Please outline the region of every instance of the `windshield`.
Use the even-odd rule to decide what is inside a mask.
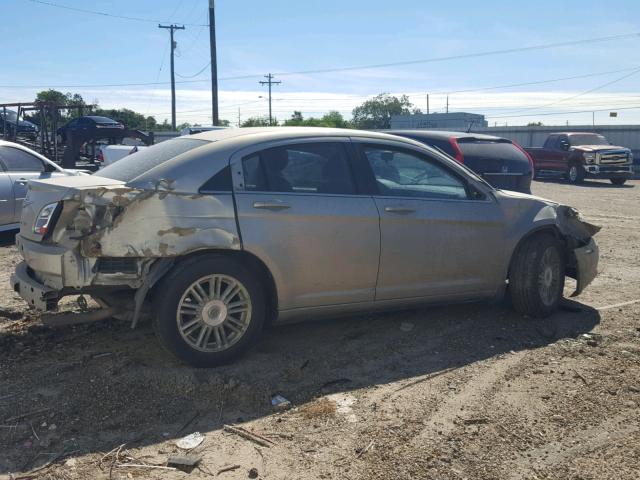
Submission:
[[[569,141],[571,146],[592,145],[608,145],[610,144],[604,136],[595,134],[579,134],[577,135],[569,135]]]
[[[17,113],[13,111],[9,110],[6,110],[6,118],[10,121],[15,121],[17,117]],[[3,110],[0,110],[0,116],[4,117],[4,113]]]
[[[93,175],[129,182],[151,169],[181,154],[193,149],[209,143],[208,141],[189,138],[176,138],[152,146],[146,149],[141,150],[118,161],[98,171]]]

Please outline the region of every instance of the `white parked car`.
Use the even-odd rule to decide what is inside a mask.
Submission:
[[[40,154],[17,143],[0,140],[0,232],[19,229],[23,201],[27,191],[28,180],[47,179],[60,176],[79,175],[86,173],[79,170],[64,170],[56,164]]]
[[[98,157],[99,160],[104,167],[112,164],[131,154],[135,153],[140,150],[147,148],[146,146],[117,145],[116,145],[106,145],[100,147]]]

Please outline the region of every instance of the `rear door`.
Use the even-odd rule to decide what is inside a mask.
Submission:
[[[26,196],[27,190],[27,184],[29,180],[41,178],[45,171],[44,163],[37,157],[28,153],[21,149],[4,145],[0,147],[0,162],[9,178],[11,183],[14,201],[14,205],[12,223],[16,223],[20,221],[23,200]],[[50,175],[46,174],[47,178]]]
[[[372,302],[374,298],[380,250],[379,218],[374,200],[356,184],[352,163],[352,148],[349,139],[337,137],[269,143],[249,148],[235,154],[232,159],[232,167],[237,213],[243,248],[261,258],[271,272],[278,288],[279,310]]]
[[[502,213],[495,201],[486,194],[471,190],[462,176],[446,165],[445,161],[420,151],[400,146],[354,140],[361,154],[370,167],[376,192],[374,198],[381,217],[381,254],[376,297],[377,301],[405,299],[469,299],[491,295],[499,287],[503,270],[504,224]]]

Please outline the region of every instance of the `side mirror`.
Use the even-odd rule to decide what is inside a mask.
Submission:
[[[569,143],[565,141],[566,142],[561,142],[561,149],[565,151],[568,151],[570,147]]]

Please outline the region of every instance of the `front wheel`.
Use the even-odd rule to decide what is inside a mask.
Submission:
[[[534,317],[546,317],[555,311],[563,295],[565,271],[562,244],[551,235],[536,235],[524,241],[513,258],[509,276],[509,290],[512,303],[515,309],[522,314]]]
[[[158,300],[155,306],[154,327],[161,344],[178,358],[196,367],[209,367],[228,362],[245,352],[258,337],[263,327],[265,316],[265,300],[263,290],[257,276],[240,262],[221,256],[196,257],[179,264],[162,282],[155,295]]]
[[[610,181],[613,185],[623,185],[626,181],[626,179],[624,178],[611,178]]]
[[[574,184],[579,184],[583,182],[585,174],[584,169],[581,165],[575,163],[570,165],[568,170],[566,174],[566,177],[569,183]]]

